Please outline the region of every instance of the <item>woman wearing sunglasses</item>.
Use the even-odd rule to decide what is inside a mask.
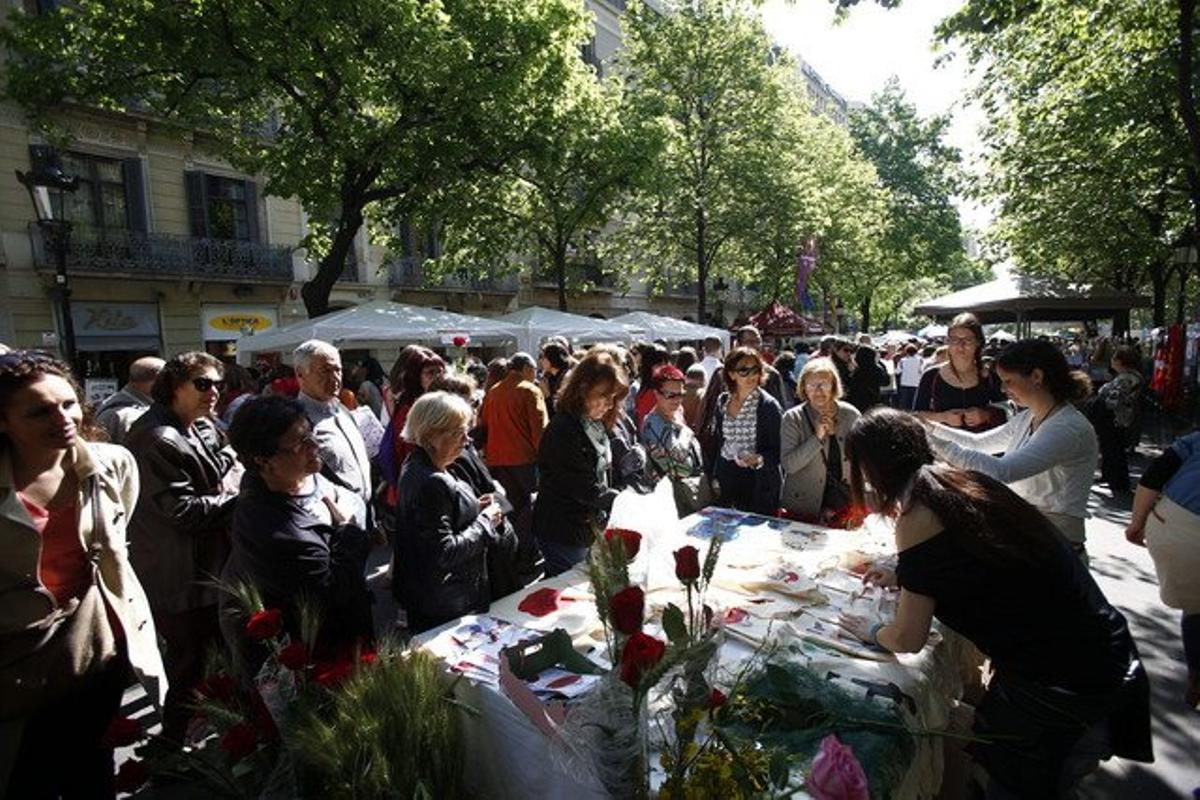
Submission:
[[[747,347],[738,347],[725,358],[723,376],[727,389],[717,401],[714,435],[715,458],[706,465],[709,476],[716,485],[714,489],[722,506],[772,516],[778,512],[782,478],[780,467],[780,432],[782,413],[779,402],[761,389],[765,366],[757,350]]]
[[[853,405],[841,401],[842,385],[836,365],[829,358],[815,358],[808,361],[800,374],[797,394],[802,404],[784,413],[781,427],[782,461],[785,477],[781,504],[789,514],[804,521],[841,527],[851,504],[848,480],[849,470],[845,452],[845,441],[851,427],[861,414]]]
[[[130,558],[147,592],[159,634],[166,643],[164,661],[170,685],[164,710],[163,737],[182,745],[190,717],[193,686],[203,677],[205,654],[210,644],[220,642],[217,607],[218,591],[211,583],[212,577],[220,574],[230,549],[228,535],[240,466],[212,419],[224,385],[221,362],[207,353],[187,352],[168,359],[151,390],[153,405],[131,428],[124,443],[137,459],[141,480],[141,493],[129,525]]]
[[[700,444],[689,426],[685,423],[683,408],[685,375],[676,366],[666,364],[658,366],[652,373],[649,384],[655,398],[655,406],[645,417],[641,427],[640,438],[646,449],[648,460],[647,468],[648,476],[654,483],[665,477],[672,481],[678,513],[682,516],[697,511],[707,503],[707,491],[702,491],[703,477],[703,465]]]

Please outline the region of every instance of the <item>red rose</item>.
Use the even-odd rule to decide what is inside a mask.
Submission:
[[[633,530],[614,528],[610,528],[605,531],[604,535],[607,542],[611,543],[613,539],[619,537],[624,546],[627,561],[633,561],[640,550],[640,545],[642,538],[641,534]]]
[[[609,608],[610,617],[616,630],[625,635],[632,635],[641,629],[644,617],[644,594],[641,588],[634,586],[630,586],[610,597]]]
[[[712,688],[710,691],[708,701],[708,708],[714,711],[725,705],[727,701],[727,696],[718,689]]]
[[[136,759],[131,759],[124,762],[116,773],[114,780],[114,788],[117,793],[133,793],[146,783],[149,778],[149,771],[144,762]]]
[[[240,761],[254,752],[257,748],[258,734],[254,726],[243,721],[233,726],[220,738],[219,745],[226,753],[234,764]]]
[[[224,673],[217,673],[205,679],[197,685],[196,690],[203,698],[219,702],[227,702],[232,699],[237,686],[235,679]]]
[[[665,654],[666,646],[664,642],[639,631],[630,636],[622,652],[620,679],[632,688],[637,689],[645,672],[659,663]]]
[[[110,723],[102,738],[103,745],[107,748],[112,748],[128,746],[140,741],[144,736],[144,730],[142,725],[139,721],[123,716],[116,716]]]
[[[466,346],[469,342],[469,337],[464,335],[458,335],[453,338],[453,342],[454,346],[461,348]]]
[[[321,662],[315,666],[314,678],[319,685],[327,689],[334,689],[348,679],[354,673],[354,665],[348,658],[334,662]]]
[[[364,666],[372,666],[378,663],[378,655],[376,651],[372,650],[368,650],[361,653],[360,658],[360,664]]]
[[[701,572],[698,549],[691,545],[687,545],[674,552],[676,577],[685,584],[698,580]]]
[[[260,642],[277,637],[282,632],[282,611],[278,609],[268,609],[252,614],[245,626],[245,632],[250,639]]]
[[[296,671],[303,669],[308,664],[308,652],[302,641],[295,641],[280,650],[277,656],[278,663],[291,670]]]

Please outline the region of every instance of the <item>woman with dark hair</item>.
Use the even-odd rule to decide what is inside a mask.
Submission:
[[[102,738],[119,708],[131,666],[154,703],[161,706],[166,683],[150,606],[126,554],[126,523],[135,508],[139,489],[137,465],[127,448],[88,440],[80,391],[67,365],[42,353],[18,350],[0,354],[0,721],[0,796],[16,798],[73,797],[114,798],[112,745]]]
[[[540,375],[538,379],[538,385],[544,395],[549,415],[553,416],[555,412],[555,399],[559,391],[563,379],[571,367],[571,358],[568,349],[556,341],[550,341],[542,346],[538,360]]]
[[[381,417],[384,403],[383,396],[383,390],[387,378],[379,361],[373,357],[365,357],[355,370],[355,377],[359,382],[357,388],[357,399],[360,405],[365,405],[370,408],[377,418]]]
[[[677,367],[668,364],[657,367],[650,381],[656,396],[656,406],[643,420],[640,436],[648,457],[647,471],[650,484],[667,477],[672,483],[678,513],[682,516],[698,511],[706,504],[707,493],[703,484],[703,461],[699,443],[684,417],[683,407],[685,375]]]
[[[964,313],[954,317],[949,326],[946,339],[947,359],[924,371],[917,389],[912,408],[921,418],[947,426],[973,432],[981,432],[1000,426],[1005,420],[1004,410],[990,404],[1004,399],[998,380],[984,378],[981,369],[982,352],[985,341],[982,326],[973,314]]]
[[[560,389],[557,413],[541,436],[537,461],[540,474],[539,492],[534,508],[533,531],[545,558],[546,574],[551,576],[561,573],[584,559],[597,531],[602,529],[617,492],[610,484],[610,467],[613,461],[606,420],[612,420],[628,389],[628,378],[618,358],[605,348],[595,348],[572,368]]]
[[[638,345],[640,356],[638,378],[638,388],[634,403],[633,419],[635,428],[639,428],[648,413],[653,410],[656,404],[656,393],[653,386],[653,374],[659,367],[669,363],[669,353],[664,346],[655,344]]]
[[[934,464],[934,455],[919,422],[903,412],[883,408],[871,411],[853,425],[847,443],[853,501],[894,520],[899,559],[895,572],[873,568],[866,580],[901,589],[896,616],[891,622],[844,614],[841,625],[862,640],[893,652],[919,652],[926,644],[934,617],[974,643],[991,661],[995,673],[975,713],[971,754],[992,778],[987,797],[1049,798],[1062,796],[1101,759],[1115,754],[1142,761],[1152,760],[1149,725],[1149,685],[1124,618],[1109,602],[1051,523],[1008,488],[982,473]]]
[[[445,371],[445,362],[435,353],[427,348],[409,345],[402,353],[404,363],[398,377],[399,381],[391,386],[396,395],[394,405],[391,411],[392,451],[394,470],[384,469],[385,477],[394,485],[397,481],[405,460],[415,448],[411,443],[405,440],[402,434],[409,409]]]
[[[714,426],[714,460],[705,463],[707,475],[717,485],[713,488],[722,506],[772,516],[778,513],[782,483],[782,474],[780,464],[782,411],[778,402],[761,388],[765,365],[758,351],[748,347],[737,347],[725,358],[722,372],[726,390],[717,401]]]
[[[846,400],[862,413],[881,403],[881,388],[888,384],[888,377],[880,363],[879,355],[872,346],[861,344],[856,347],[854,355],[854,365],[846,392]]]
[[[1135,427],[1143,382],[1140,367],[1140,359],[1132,348],[1122,347],[1117,349],[1112,358],[1111,367],[1117,376],[1102,385],[1093,401],[1088,404],[1088,415],[1095,429],[1100,448],[1100,467],[1102,479],[1113,492],[1124,493],[1130,490],[1128,462],[1126,452],[1128,432]]]
[[[182,745],[192,713],[193,688],[203,676],[208,647],[221,641],[218,612],[219,591],[212,583],[212,576],[220,574],[229,552],[229,527],[237,494],[240,465],[212,420],[223,383],[221,362],[205,352],[187,352],[167,360],[152,389],[153,405],[132,426],[124,444],[136,457],[141,479],[141,492],[129,526],[130,558],[146,589],[160,637],[166,642],[165,663],[170,685],[163,716],[163,737]]]
[[[342,488],[322,477],[319,450],[303,405],[286,397],[251,398],[238,412],[229,431],[232,445],[246,469],[232,524],[232,552],[222,578],[227,582],[243,581],[259,590],[265,606],[284,611],[284,627],[296,642],[301,634],[301,606],[309,602],[320,616],[313,658],[332,658],[349,647],[373,638],[371,598],[365,579],[365,564],[372,544],[363,527],[367,512],[359,494]],[[231,598],[223,595],[221,621],[224,635],[233,652],[244,654],[242,662],[249,676],[255,673],[266,653],[244,639],[241,609],[231,608]]]
[[[1023,409],[1002,426],[978,435],[937,424],[930,425],[930,437],[939,457],[961,468],[976,470],[1009,485],[1018,495],[1035,506],[1057,526],[1085,560],[1085,523],[1087,503],[1098,458],[1098,444],[1090,421],[1074,406],[1090,394],[1090,383],[1083,373],[1070,371],[1060,350],[1047,341],[1029,339],[1012,344],[997,358],[997,373],[1007,393]]]
[[[487,560],[489,548],[499,545],[504,531],[502,508],[492,494],[477,495],[469,484],[455,476],[450,469],[467,444],[473,413],[468,403],[460,397],[441,391],[429,391],[416,400],[408,412],[403,434],[414,449],[402,468],[396,534],[394,541],[396,570],[410,630],[417,633],[470,613],[486,611],[492,599]]]
[[[257,395],[257,386],[248,369],[236,364],[224,365],[225,388],[221,395],[217,410],[217,416],[223,429],[227,429],[238,409],[248,398]]]

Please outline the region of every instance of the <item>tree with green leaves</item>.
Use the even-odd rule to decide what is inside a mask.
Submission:
[[[950,121],[945,115],[923,119],[906,95],[895,77],[873,96],[870,105],[850,113],[850,130],[859,151],[873,164],[888,195],[889,211],[880,246],[879,261],[872,267],[872,285],[857,293],[858,306],[864,330],[870,327],[872,302],[878,288],[897,286],[923,277],[934,278],[959,289],[981,277],[966,258],[959,212],[952,200],[959,186],[961,159],[957,149],[944,142]]]
[[[532,142],[523,158],[434,199],[437,214],[445,223],[445,255],[430,267],[432,272],[451,270],[472,275],[482,270],[515,271],[532,257],[537,274],[553,276],[560,310],[568,310],[568,291],[586,289],[602,276],[581,269],[580,258],[595,255],[597,239],[657,151],[661,137],[654,121],[628,117],[621,104],[621,83],[615,79],[599,80],[588,65],[579,59],[562,101],[546,112],[544,121],[531,135]]]
[[[296,3],[283,0],[185,0],[154,4],[139,0],[78,0],[41,16],[10,15],[1,40],[12,54],[3,91],[47,124],[55,108],[68,99],[108,109],[145,111],[202,130],[239,169],[265,176],[267,193],[300,199],[316,231],[307,243],[319,260],[318,273],[301,291],[310,316],[327,312],[329,294],[368,214],[398,221],[432,196],[478,176],[502,171],[529,152],[564,101],[590,28],[580,3],[571,0],[324,0]]]

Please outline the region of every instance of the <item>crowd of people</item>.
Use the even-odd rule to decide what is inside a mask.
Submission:
[[[741,328],[729,348],[717,337],[671,351],[662,343],[577,347],[552,338],[537,352],[454,365],[426,346],[405,346],[389,371],[370,357],[347,373],[337,347],[314,339],[295,348],[291,366],[252,371],[197,352],[134,361],[127,385],[98,409],[85,408],[69,366],[40,352],[11,350],[0,357],[0,716],[19,725],[0,742],[0,780],[14,797],[68,794],[77,786],[111,786],[111,755],[99,742],[132,670],[163,709],[163,738],[183,745],[195,736],[192,697],[211,649],[224,649],[251,676],[266,654],[245,637],[231,585],[252,586],[295,635],[312,608],[320,622],[316,647],[329,653],[362,646],[393,622],[375,619],[365,571],[373,547],[390,546],[390,582],[407,634],[424,632],[583,562],[620,492],[669,483],[680,516],[711,504],[834,527],[852,527],[869,511],[895,518],[899,564],[871,578],[901,588],[898,618],[887,627],[844,623],[865,640],[897,652],[921,648],[934,616],[975,642],[1001,675],[978,710],[976,730],[1016,738],[987,748],[980,761],[1017,797],[1070,783],[1097,754],[1148,755],[1146,679],[1123,617],[1107,602],[1089,574],[1084,521],[1097,464],[1114,490],[1128,490],[1127,431],[1135,426],[1141,380],[1136,353],[1109,353],[1113,373],[1098,389],[1061,348],[1036,338],[993,349],[973,316],[953,320],[944,346],[922,353],[918,341],[883,348],[834,336],[772,352],[754,327]],[[1182,610],[1191,704],[1200,699],[1199,441],[1194,434],[1177,442],[1141,479],[1127,536],[1152,548],[1167,604]],[[64,759],[80,769],[48,768]]]

